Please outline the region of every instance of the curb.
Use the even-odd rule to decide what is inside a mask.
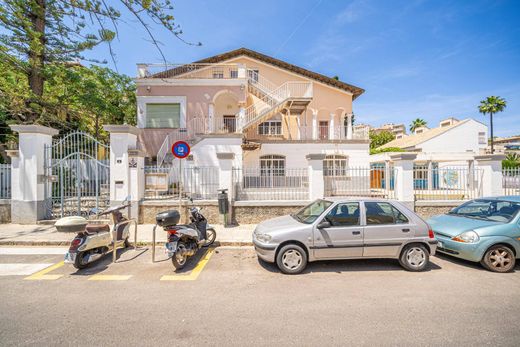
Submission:
[[[0,246],[70,246],[70,241],[14,241],[0,241]],[[235,241],[216,241],[215,244],[216,247],[227,246],[244,247],[248,247],[253,246],[253,242]],[[137,245],[140,246],[151,246],[153,242],[149,241],[145,241],[143,242],[138,242]],[[157,245],[163,246],[163,242],[156,242],[156,246]]]

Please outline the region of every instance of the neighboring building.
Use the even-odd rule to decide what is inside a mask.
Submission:
[[[495,138],[494,141],[494,147],[495,153],[503,153],[520,152],[520,136],[513,136],[511,137],[499,138]],[[492,152],[491,151],[491,149],[489,145],[487,149],[488,153]]]
[[[487,146],[487,131],[488,129],[486,125],[473,119],[467,119],[460,121],[450,117],[450,119],[441,121],[439,127],[430,129],[423,127],[417,129],[413,135],[409,135],[400,139],[396,139],[380,147],[383,148],[397,147],[407,151],[430,153],[464,153],[471,152],[475,154],[484,154]]]
[[[242,48],[201,60],[194,63],[169,65],[139,64],[137,81],[138,127],[144,129],[139,140],[148,157],[155,157],[159,166],[171,161],[170,147],[176,140],[186,140],[192,145],[192,155],[190,159],[193,166],[218,166],[217,152],[233,152],[235,167],[257,167],[269,173],[291,167],[300,168],[307,167],[307,154],[326,154],[329,165],[367,166],[369,147],[367,128],[353,128],[350,121],[352,113],[352,102],[365,91],[360,88],[322,75],[245,48]]]
[[[398,138],[403,136],[406,135],[406,128],[404,124],[400,124],[388,123],[379,127],[371,128],[371,131],[378,133],[385,131],[388,131],[395,135],[397,139]]]

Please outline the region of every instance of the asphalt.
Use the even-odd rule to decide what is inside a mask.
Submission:
[[[106,257],[89,269],[78,271],[68,265],[57,266],[63,258],[59,250],[0,247],[0,342],[1,346],[40,345],[123,345],[137,346],[164,344],[182,346],[205,345],[367,345],[442,346],[453,345],[472,346],[479,345],[518,346],[520,332],[517,325],[520,318],[520,265],[514,273],[501,274],[490,273],[477,265],[445,256],[433,257],[430,270],[419,274],[403,271],[395,260],[370,260],[330,261],[311,264],[303,274],[295,276],[283,275],[272,265],[259,262],[251,247],[222,247],[206,251],[191,259],[187,269],[181,273],[175,273],[169,259],[152,263],[150,249],[128,250],[120,253],[116,264]],[[1,275],[5,264],[54,264],[52,270],[43,274],[39,270],[31,275]],[[158,247],[158,256],[164,258]]]

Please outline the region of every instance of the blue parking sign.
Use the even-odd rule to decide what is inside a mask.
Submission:
[[[181,159],[186,158],[190,153],[190,146],[184,141],[176,141],[172,146],[172,152],[175,157]]]

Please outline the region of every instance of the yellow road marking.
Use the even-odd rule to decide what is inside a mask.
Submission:
[[[88,280],[97,281],[122,281],[130,279],[133,276],[131,275],[103,275],[97,274],[99,275],[94,275],[89,278]]]
[[[196,267],[188,274],[166,275],[162,276],[160,280],[163,281],[191,281],[196,280],[214,252],[214,249],[209,249],[198,263]]]
[[[59,268],[64,265],[63,261],[60,262],[55,264],[44,269],[29,276],[23,279],[28,280],[55,280],[60,278],[64,275],[47,275],[47,272],[48,273],[55,270],[55,269]]]

